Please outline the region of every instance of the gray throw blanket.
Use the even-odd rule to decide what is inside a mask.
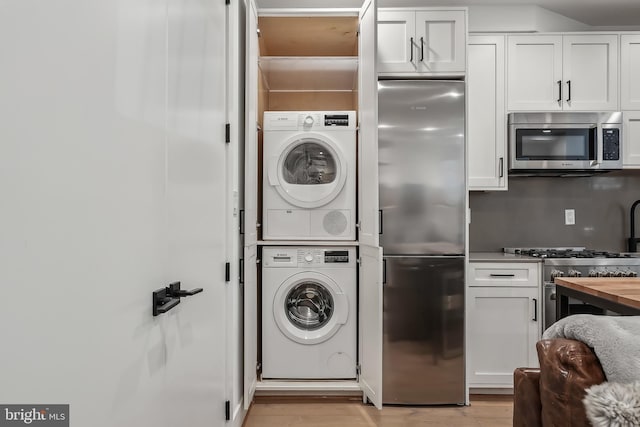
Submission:
[[[608,381],[613,382],[628,383],[640,380],[640,316],[601,316],[581,314],[568,316],[551,325],[543,334],[543,339],[560,338],[575,339],[583,342],[593,349],[601,364]]]

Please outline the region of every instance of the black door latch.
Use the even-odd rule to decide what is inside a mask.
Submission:
[[[203,291],[203,288],[197,288],[189,291],[180,289],[181,285],[179,281],[172,283],[167,287],[156,290],[152,294],[152,301],[153,317],[157,316],[170,310],[180,303],[180,298],[194,295]]]

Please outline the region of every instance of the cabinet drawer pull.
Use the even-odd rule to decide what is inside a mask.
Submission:
[[[490,277],[499,277],[504,278],[511,277],[515,277],[515,274],[500,274],[492,273],[491,272]]]

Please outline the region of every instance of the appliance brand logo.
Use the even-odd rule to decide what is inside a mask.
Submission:
[[[565,166],[573,166],[573,163],[562,163],[563,168]]]
[[[62,427],[69,427],[69,404],[64,405],[0,405],[0,427],[24,425],[33,425],[45,427],[51,426]]]

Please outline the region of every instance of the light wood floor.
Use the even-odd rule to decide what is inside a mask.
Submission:
[[[391,427],[443,426],[454,427],[511,427],[513,413],[512,396],[483,396],[477,395],[471,397],[471,405],[466,407],[385,407],[380,411],[369,405],[363,405],[359,399],[332,399],[332,401],[314,400],[290,400],[274,398],[258,398],[250,410],[243,427]]]

